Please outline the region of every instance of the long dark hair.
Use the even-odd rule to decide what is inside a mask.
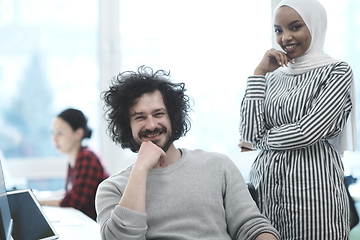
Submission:
[[[191,111],[190,102],[190,97],[185,94],[185,83],[174,83],[170,82],[170,74],[164,70],[160,70],[153,72],[152,68],[144,66],[140,66],[136,72],[132,71],[127,71],[119,74],[112,79],[109,90],[103,92],[101,97],[105,103],[105,117],[108,122],[108,133],[114,142],[121,145],[122,148],[130,148],[133,152],[137,152],[140,145],[136,143],[132,135],[130,124],[130,109],[133,105],[135,100],[145,93],[151,93],[157,90],[161,92],[170,118],[172,129],[172,142],[185,135],[190,130],[191,124],[188,112]]]
[[[84,128],[84,132],[83,139],[86,138],[91,138],[92,133],[92,129],[89,128],[87,124],[87,119],[83,112],[77,109],[72,108],[68,108],[56,116],[61,118],[69,124],[73,130],[74,131],[75,131],[80,128]]]

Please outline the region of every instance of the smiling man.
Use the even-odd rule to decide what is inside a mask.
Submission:
[[[96,199],[97,220],[101,227],[102,240],[128,239],[207,239],[240,239],[273,240],[278,239],[278,232],[271,226],[269,222],[259,211],[248,191],[242,175],[233,162],[226,155],[198,150],[180,149],[175,147],[173,142],[186,134],[190,128],[190,120],[188,114],[191,110],[188,97],[183,83],[178,84],[170,82],[168,73],[161,70],[154,72],[151,68],[142,66],[135,72],[124,72],[115,77],[108,91],[103,93],[103,97],[107,110],[108,129],[112,140],[119,144],[124,148],[128,148],[137,153],[137,158],[134,164],[101,183],[98,189]]]

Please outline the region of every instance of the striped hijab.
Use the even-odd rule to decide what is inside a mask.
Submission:
[[[288,74],[301,74],[316,68],[324,66],[338,61],[330,57],[330,56],[323,52],[324,45],[327,26],[327,17],[325,8],[316,0],[284,0],[279,3],[274,12],[282,6],[289,6],[299,13],[309,30],[312,38],[309,48],[303,55],[293,60],[296,62],[294,64],[290,63],[288,67],[280,68],[278,69]],[[342,155],[345,150],[355,151],[357,146],[356,129],[356,117],[355,108],[356,110],[355,101],[355,83],[353,77],[352,82],[351,91],[350,93],[353,106],[352,111],[342,132],[337,138],[331,140],[331,142]]]

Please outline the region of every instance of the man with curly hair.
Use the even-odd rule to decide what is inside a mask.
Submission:
[[[101,228],[102,240],[131,239],[239,239],[274,240],[279,238],[278,233],[260,212],[251,197],[241,174],[234,163],[226,155],[200,150],[179,149],[174,146],[174,141],[187,134],[190,128],[190,119],[188,114],[191,109],[184,83],[171,83],[169,73],[162,70],[154,72],[150,67],[142,66],[136,72],[128,71],[115,76],[110,87],[102,96],[105,102],[107,119],[109,124],[108,130],[113,141],[125,148],[129,148],[138,155],[135,163],[101,183],[98,189],[96,199],[97,220]]]

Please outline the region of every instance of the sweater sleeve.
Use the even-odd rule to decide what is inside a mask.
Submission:
[[[234,163],[229,158],[229,161],[224,161],[223,170],[224,178],[223,187],[225,191],[224,198],[224,202],[226,214],[226,219],[229,232],[232,238],[241,240],[244,239],[252,240],[262,233],[270,233],[280,239],[279,233],[277,231],[270,223],[266,217],[261,214],[257,206],[253,200],[248,190],[245,182],[241,173]]]
[[[242,134],[242,138],[246,141],[252,142],[256,148],[266,150],[288,150],[301,148],[309,146],[322,139],[327,139],[335,137],[341,132],[351,111],[352,105],[350,97],[350,85],[353,77],[351,67],[344,62],[334,67],[326,79],[322,79],[321,88],[317,97],[311,101],[311,105],[303,116],[298,121],[291,123],[273,127],[269,129],[265,128],[264,108],[265,88],[265,77],[255,76],[249,77],[246,92],[241,107],[241,119],[240,130]]]
[[[119,203],[122,196],[123,189],[121,190],[119,183],[126,179],[122,176],[118,176],[114,178],[108,178],[99,185],[95,200],[97,215],[98,213],[97,221],[100,226],[100,229],[102,240],[115,240],[119,239],[138,240],[143,240],[147,231],[147,215],[144,213],[140,213],[127,208],[121,207]]]

